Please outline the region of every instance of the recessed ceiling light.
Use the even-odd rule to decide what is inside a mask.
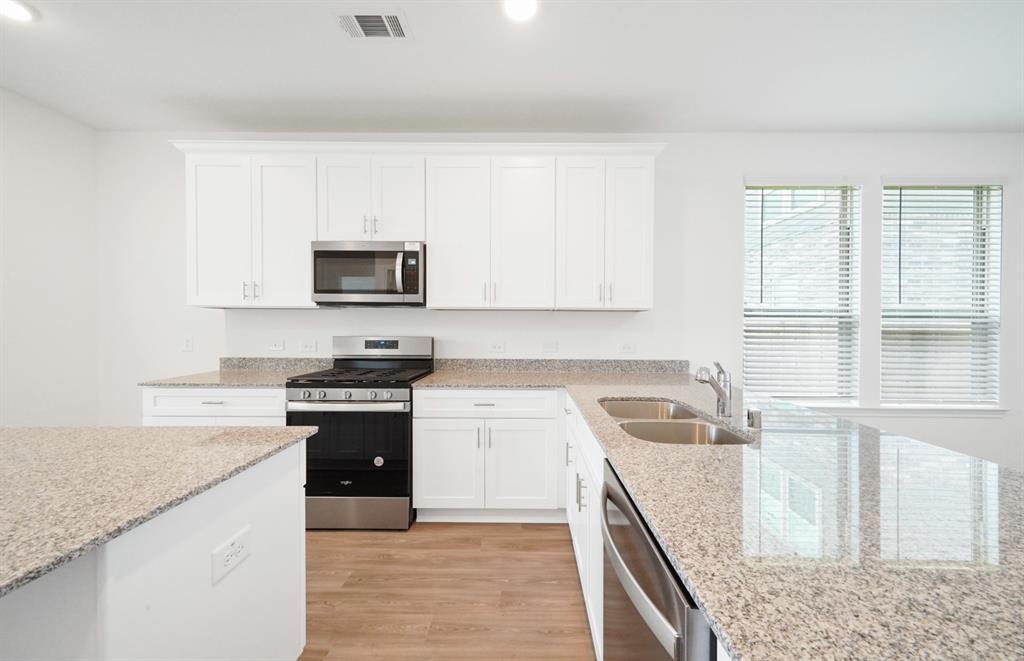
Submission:
[[[19,22],[31,22],[34,18],[33,12],[24,3],[19,0],[0,0],[0,16]]]
[[[509,18],[518,21],[524,21],[528,20],[534,16],[537,10],[537,0],[505,0],[504,5],[505,12]]]

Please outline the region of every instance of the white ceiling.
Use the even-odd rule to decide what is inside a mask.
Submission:
[[[324,0],[33,1],[43,20],[30,25],[0,21],[0,85],[101,129],[272,131],[412,131],[647,132],[709,130],[1020,130],[1024,127],[1024,2],[679,2],[543,0],[534,20],[520,25],[506,19],[498,1],[347,2]],[[339,14],[400,8],[413,38],[406,40],[351,39],[338,25]]]

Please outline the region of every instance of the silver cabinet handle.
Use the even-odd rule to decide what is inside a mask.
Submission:
[[[200,402],[204,405],[221,405],[225,404],[225,401],[221,400],[210,400]]]
[[[645,593],[626,565],[612,538],[608,523],[607,506],[601,505],[601,528],[606,552],[605,557],[634,607],[659,642],[672,659],[679,659],[678,652],[682,636],[663,615]],[[602,502],[608,498],[607,488],[602,488]]]
[[[564,411],[566,415],[571,415],[572,413],[572,411],[568,408],[563,408]]]
[[[575,497],[577,506],[579,509],[580,493],[580,486],[581,482],[578,472],[575,476],[576,478],[576,482]]]
[[[242,284],[242,296],[243,300],[247,300],[248,298],[248,282],[243,281]]]
[[[253,298],[255,299],[260,297],[259,283],[255,281],[253,283]]]
[[[363,218],[363,233],[366,234],[368,233],[368,218],[364,213]]]
[[[378,223],[379,223],[379,219],[374,214],[373,219],[373,232],[375,236],[379,232],[379,228]]]
[[[565,460],[565,465],[568,466],[571,462],[570,458],[571,444],[566,441]]]
[[[587,504],[584,501],[584,495],[585,495],[583,490],[587,489],[587,486],[581,479],[580,484],[580,495],[579,500],[578,511],[581,512],[583,508],[587,508]]]
[[[488,283],[484,280],[483,287],[483,297],[484,303],[488,303]]]
[[[488,427],[487,431],[488,443],[488,448],[492,448],[492,428]]]
[[[477,427],[476,432],[476,445],[478,449],[481,447],[481,440],[480,427]]]
[[[477,402],[473,404],[473,406],[478,407],[494,407],[496,404],[492,402]]]
[[[403,274],[404,252],[400,251],[396,253],[396,284],[398,293],[404,293]]]

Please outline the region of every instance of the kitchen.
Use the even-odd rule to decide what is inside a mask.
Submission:
[[[0,658],[492,658],[1012,658],[1024,648],[1021,471],[1024,466],[1021,187],[1024,170],[1023,8],[1017,3],[537,3],[533,16],[517,21],[521,3],[99,3],[24,2],[33,20],[0,23],[3,234],[2,476],[23,495],[41,486],[15,457],[55,470],[88,469],[97,493],[54,492],[35,507],[11,495],[0,513],[0,587],[0,639],[26,646],[0,648]],[[68,602],[63,620],[98,639],[90,650],[72,635],[36,647],[45,622],[11,616],[70,579],[102,585],[146,535],[174,534],[175,516],[213,517],[223,494],[276,467],[293,508],[267,523],[245,510],[182,545],[181,611],[164,619],[119,619],[142,593],[156,608],[167,585],[141,573],[133,590],[102,587],[99,611]],[[149,492],[144,474],[177,458],[187,479]],[[279,599],[277,616],[257,612],[275,574],[305,600]],[[228,540],[229,573],[210,582],[210,552]],[[20,428],[80,428],[82,461],[63,463],[78,436]],[[74,397],[52,397],[56,374],[76,374]],[[296,543],[270,552],[263,532],[276,525]],[[133,441],[146,442],[138,460],[102,449]],[[99,488],[116,474],[134,475],[129,490]],[[32,456],[33,433],[62,451]],[[264,619],[228,618],[221,599]],[[64,518],[49,518],[44,504],[63,497]],[[176,458],[151,439],[183,444]],[[183,630],[205,621],[191,648]]]

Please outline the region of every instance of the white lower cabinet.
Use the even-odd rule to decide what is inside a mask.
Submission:
[[[566,411],[566,500],[567,516],[586,609],[592,635],[596,658],[600,661],[603,656],[603,582],[604,556],[601,519],[604,453],[581,417],[571,400],[567,400]]]
[[[483,508],[486,503],[485,480],[485,450],[483,446],[484,421],[476,419],[413,419],[413,494],[414,508]]]
[[[285,426],[285,388],[243,388],[223,387],[219,388],[155,387],[142,387],[143,403],[143,426]]]
[[[557,424],[556,420],[500,419],[494,420],[474,419],[416,418],[413,427],[413,507],[424,508],[552,509],[557,507]]]

